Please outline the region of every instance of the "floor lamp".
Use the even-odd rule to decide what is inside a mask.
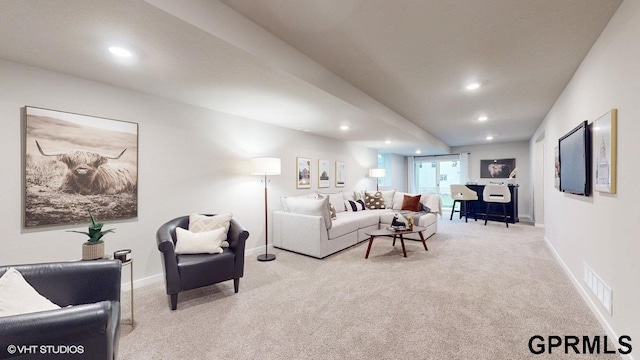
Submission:
[[[378,184],[378,178],[383,178],[386,176],[386,172],[385,169],[375,168],[373,169],[369,169],[369,177],[377,179],[376,180],[376,191],[380,190],[379,189]]]
[[[260,158],[251,158],[251,174],[264,176],[264,202],[265,224],[265,253],[258,256],[257,261],[271,261],[276,259],[275,254],[268,254],[268,199],[267,184],[268,182],[267,175],[281,175],[281,158],[274,158],[262,157]]]

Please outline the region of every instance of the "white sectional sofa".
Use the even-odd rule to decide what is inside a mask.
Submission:
[[[433,194],[421,194],[420,200],[421,206],[425,211],[414,212],[402,210],[404,196],[409,194],[392,190],[379,192],[378,196],[382,195],[385,209],[368,209],[356,211],[350,211],[345,204],[345,200],[355,201],[363,199],[365,195],[365,191],[345,192],[340,192],[328,194],[316,193],[301,197],[283,197],[281,200],[282,210],[273,211],[273,242],[275,247],[319,258],[323,258],[368,239],[366,232],[390,225],[395,213],[399,213],[405,216],[410,212],[414,215],[416,220],[415,225],[428,228],[423,233],[425,239],[436,233],[437,229],[437,215],[442,213],[440,196]],[[331,204],[335,209],[335,219],[331,218]],[[419,240],[419,235],[411,235],[405,238]],[[367,191],[371,197],[376,191]]]

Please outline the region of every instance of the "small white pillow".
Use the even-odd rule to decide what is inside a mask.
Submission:
[[[397,210],[401,210],[403,201],[404,201],[404,195],[410,195],[410,194],[403,192],[396,191],[394,194],[392,204],[392,209]]]
[[[345,198],[345,200],[351,200],[356,201],[361,199],[364,200],[365,196],[365,190],[354,190],[354,191],[349,199]]]
[[[333,205],[337,213],[346,211],[346,210],[344,206],[344,198],[343,193],[341,190],[340,192],[334,193],[326,193],[318,192],[319,195],[328,196],[329,196],[329,201],[331,205]]]
[[[176,232],[177,242],[176,240],[175,252],[178,254],[195,254],[210,253],[208,254],[222,253],[221,242],[225,239],[224,234],[225,228],[220,228],[210,231],[195,233],[179,227],[177,227]]]
[[[189,228],[188,230],[194,233],[197,233],[214,230],[220,228],[225,228],[224,235],[221,247],[229,247],[229,243],[226,241],[227,237],[228,230],[230,226],[230,222],[233,214],[222,214],[211,216],[206,216],[195,213],[190,215],[189,222]]]
[[[21,273],[14,268],[9,268],[0,278],[0,317],[50,310],[59,309],[61,308],[37,292],[24,278]]]

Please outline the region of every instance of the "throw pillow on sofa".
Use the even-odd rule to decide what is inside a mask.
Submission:
[[[334,206],[337,213],[346,211],[345,207],[344,206],[344,196],[342,191],[341,191],[334,193],[327,193],[319,192],[318,190],[317,194],[320,195],[327,197],[328,195],[330,204]]]
[[[380,192],[384,201],[385,208],[390,209],[393,207],[394,199],[394,194],[397,194],[396,190],[385,190],[375,191],[359,190],[355,190],[348,198],[350,200],[361,200],[365,201],[367,193],[374,196],[376,192]]]
[[[330,216],[332,220],[337,220],[337,214],[336,209],[332,203],[329,204],[330,208]]]
[[[384,200],[385,206],[387,209],[391,209],[393,205],[393,198],[396,192],[396,190],[382,190],[384,191],[380,191]]]
[[[361,199],[355,201],[349,200],[345,200],[344,202],[348,212],[355,212],[359,211],[366,210],[365,202]]]
[[[371,195],[368,191],[365,195],[365,204],[368,210],[369,209],[385,209],[386,207],[384,203],[384,200],[382,196],[382,193],[378,191]]]
[[[405,210],[417,212],[420,211],[420,201],[421,195],[412,196],[408,195],[404,195],[402,206],[401,210]]]
[[[397,210],[401,210],[404,200],[405,195],[412,196],[417,196],[419,195],[422,197],[420,199],[421,203],[424,199],[424,197],[419,194],[411,194],[397,191],[394,195],[392,209]]]

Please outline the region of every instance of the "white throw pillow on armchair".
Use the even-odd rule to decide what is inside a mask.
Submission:
[[[221,244],[226,237],[224,234],[225,230],[224,228],[220,228],[210,231],[195,233],[185,229],[178,227],[176,229],[176,235],[175,254],[197,254],[210,253],[208,254],[222,253],[223,251]]]
[[[222,214],[211,216],[201,215],[196,213],[192,213],[189,218],[189,226],[188,230],[194,233],[198,233],[207,231],[211,231],[220,228],[224,228],[223,240],[220,246],[224,248],[229,247],[229,243],[227,241],[227,235],[232,215],[231,213],[227,214]]]

